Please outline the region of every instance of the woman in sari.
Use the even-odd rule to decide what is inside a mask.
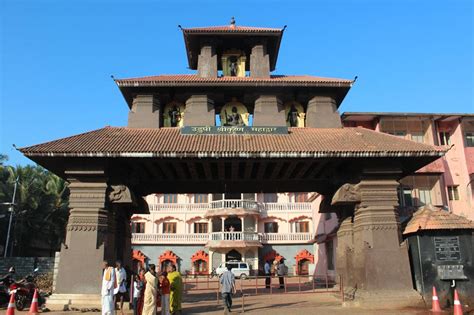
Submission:
[[[176,265],[169,265],[168,268],[168,273],[167,277],[170,283],[170,313],[174,315],[181,314],[182,306],[181,307],[182,300],[182,296],[183,286],[181,274],[176,270]]]
[[[158,283],[155,270],[155,265],[150,264],[148,272],[145,274],[145,278],[146,286],[144,292],[144,301],[142,315],[156,315],[156,309],[157,283]]]

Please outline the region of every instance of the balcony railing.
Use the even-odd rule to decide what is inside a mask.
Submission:
[[[170,244],[177,243],[186,243],[205,244],[209,239],[209,233],[195,234],[153,234],[137,233],[133,233],[132,236],[132,244],[153,244],[166,243]]]
[[[215,241],[227,241],[225,240],[232,241],[236,240],[249,241],[259,241],[259,237],[258,233],[252,232],[212,232],[214,233],[210,233],[210,240]]]
[[[306,242],[310,241],[314,238],[313,237],[312,233],[261,233],[260,236],[260,241],[263,243],[277,243],[282,242],[280,243],[293,242]]]
[[[259,209],[259,205],[260,204],[255,201],[249,200],[234,200],[224,199],[226,200],[222,200],[212,201],[210,204],[212,209],[218,209],[235,208],[239,208],[258,211]]]
[[[259,241],[263,243],[295,243],[308,242],[313,239],[312,233],[266,233],[244,232],[212,232],[214,233],[190,234],[156,234],[136,233],[132,234],[132,243],[135,244],[204,244],[210,241]]]
[[[299,202],[297,203],[262,203],[262,210],[271,211],[312,211],[312,203],[308,202]]]
[[[197,211],[204,212],[208,210],[235,208],[258,211],[312,211],[312,203],[308,202],[290,203],[261,203],[250,200],[232,200],[226,199],[224,200],[219,200],[206,203],[166,203],[150,204],[149,207],[150,211],[155,212],[190,212]]]
[[[159,203],[157,204],[150,204],[149,207],[150,211],[177,212],[203,211],[206,211],[211,208],[211,204],[209,203],[188,203],[184,204],[176,203]]]

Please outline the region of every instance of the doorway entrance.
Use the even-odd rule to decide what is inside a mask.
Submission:
[[[242,255],[236,250],[234,249],[230,251],[226,254],[226,261],[236,260],[238,261],[242,261]]]

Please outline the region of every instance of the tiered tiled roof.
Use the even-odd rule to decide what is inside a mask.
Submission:
[[[223,85],[230,86],[234,85],[245,86],[297,86],[323,86],[332,87],[336,86],[349,87],[353,84],[353,80],[305,75],[272,75],[268,78],[242,77],[223,76],[221,77],[207,78],[192,74],[177,74],[173,75],[161,75],[140,77],[134,78],[116,79],[115,81],[119,87],[154,86],[186,86],[197,85],[204,86],[209,85],[216,86]]]
[[[203,27],[185,28],[182,29],[184,33],[281,33],[284,29],[276,28],[257,27],[245,26],[239,26],[230,24],[232,25],[216,26]]]
[[[443,210],[435,208],[429,205],[415,212],[413,216],[408,223],[403,233],[405,235],[420,232],[418,231],[435,230],[469,229],[474,230],[474,222],[465,218]]]
[[[307,128],[289,128],[289,134],[275,135],[182,135],[179,128],[148,128],[106,127],[97,130],[49,142],[20,149],[26,156],[72,156],[95,157],[244,157],[276,158],[280,157],[299,158],[350,157],[388,157],[443,156],[445,149],[404,139],[362,128],[333,128],[329,129]]]

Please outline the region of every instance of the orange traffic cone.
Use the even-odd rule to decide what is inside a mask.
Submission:
[[[452,314],[457,315],[463,315],[462,306],[459,299],[458,294],[456,289],[455,288],[454,295],[454,313]]]
[[[32,302],[29,309],[29,315],[35,315],[39,313],[38,306],[38,294],[37,289],[35,289],[34,294],[32,300]]]
[[[441,308],[440,307],[439,298],[438,298],[435,286],[433,286],[432,293],[432,307],[431,312],[442,312]]]
[[[14,315],[15,313],[15,292],[12,292],[10,296],[10,300],[8,305],[6,315]]]

